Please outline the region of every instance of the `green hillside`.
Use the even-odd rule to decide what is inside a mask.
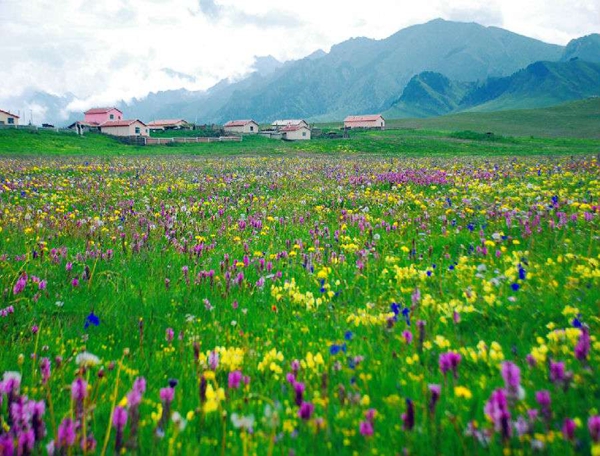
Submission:
[[[596,97],[545,108],[526,110],[513,110],[493,112],[462,113],[425,119],[410,119],[388,120],[387,128],[403,128],[451,131],[470,130],[478,132],[492,132],[503,135],[547,137],[600,138],[600,98]]]

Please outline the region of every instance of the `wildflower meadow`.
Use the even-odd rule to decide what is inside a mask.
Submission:
[[[294,154],[290,156],[193,157],[5,158],[0,163],[0,455],[151,454],[171,455],[432,454],[600,454],[600,164],[596,156],[412,158]]]

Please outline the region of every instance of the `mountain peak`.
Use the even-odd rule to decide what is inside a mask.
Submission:
[[[591,34],[570,41],[565,49],[562,60],[566,61],[575,59],[594,62],[600,62],[600,34]]]

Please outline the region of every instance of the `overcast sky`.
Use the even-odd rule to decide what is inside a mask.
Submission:
[[[60,95],[70,92],[79,98],[69,108],[74,110],[142,97],[151,91],[184,88],[192,90],[205,89],[224,78],[239,78],[251,70],[255,56],[272,55],[280,60],[296,59],[355,36],[365,36],[379,39],[387,37],[402,28],[440,17],[451,20],[476,22],[500,27],[552,43],[565,44],[572,38],[600,31],[600,0],[371,0],[307,0],[286,2],[269,0],[0,0],[0,107],[30,90],[38,90]],[[5,109],[26,107],[3,106]]]

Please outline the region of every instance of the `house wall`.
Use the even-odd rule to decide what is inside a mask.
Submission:
[[[285,138],[289,140],[310,140],[311,138],[311,131],[307,128],[302,128],[295,131],[291,131],[285,132]]]
[[[145,126],[139,122],[135,122],[129,126],[115,127],[101,127],[102,134],[103,133],[115,136],[149,136],[149,130],[147,126]],[[138,134],[135,133],[135,128],[140,127],[140,133]]]
[[[120,120],[122,119],[122,115],[119,111],[115,109],[111,109],[111,110],[105,113],[91,114],[85,114],[84,121],[92,123],[92,122],[100,124],[110,120]],[[111,113],[115,117],[111,119],[110,118]]]
[[[252,134],[256,134],[259,132],[259,128],[258,124],[252,122],[242,126],[238,127],[236,126],[224,127],[224,131],[226,132],[235,133]]]
[[[344,123],[345,127],[352,128],[381,128],[381,129],[385,128],[385,120],[382,118],[380,118],[375,121],[362,121],[346,122]]]
[[[5,113],[4,112],[0,112],[0,125],[18,125],[19,123],[19,118]],[[11,124],[9,118],[13,119]]]

